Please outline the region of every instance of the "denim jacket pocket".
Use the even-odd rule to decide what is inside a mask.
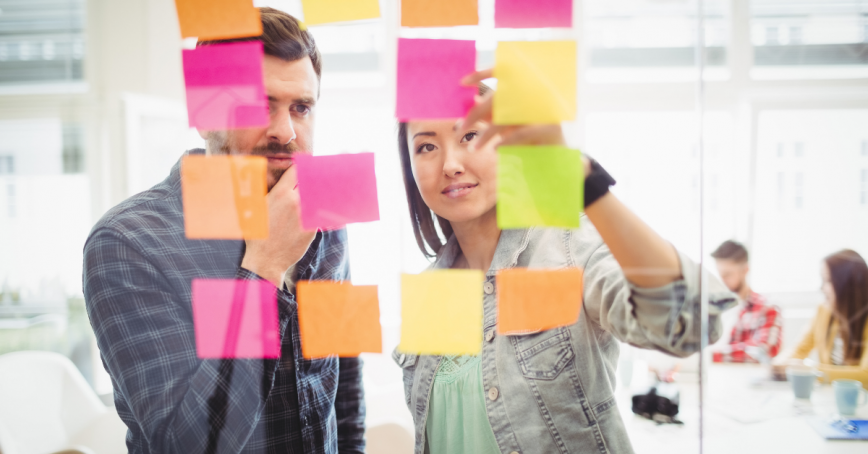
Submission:
[[[574,353],[570,342],[569,333],[566,328],[558,328],[530,335],[510,336],[514,346],[518,362],[523,375],[527,378],[542,380],[554,380],[574,358]]]

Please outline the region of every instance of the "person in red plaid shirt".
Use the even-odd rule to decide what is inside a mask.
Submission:
[[[765,298],[752,290],[747,282],[747,275],[749,271],[748,251],[741,243],[729,240],[723,243],[711,254],[715,259],[720,276],[729,289],[738,295],[741,302],[737,320],[731,332],[729,344],[718,347],[713,352],[713,362],[768,362],[777,355],[780,349],[782,334],[782,323],[779,309],[775,306],[767,304]]]

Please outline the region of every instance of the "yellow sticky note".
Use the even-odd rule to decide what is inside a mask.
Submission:
[[[574,120],[576,116],[577,106],[576,98],[577,90],[577,47],[575,41],[543,41],[502,42],[498,44],[495,55],[494,77],[498,79],[498,86],[493,98],[493,123],[498,124],[550,124]]]
[[[304,23],[309,26],[327,23],[350,21],[356,20],[380,18],[379,0],[302,0],[302,4],[304,16]]]
[[[402,318],[399,350],[407,353],[436,355],[447,354],[480,354],[482,339],[483,299],[482,289],[484,280],[483,272],[476,270],[450,270],[430,271],[414,275],[402,274],[401,279]]]

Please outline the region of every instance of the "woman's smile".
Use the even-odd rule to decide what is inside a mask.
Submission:
[[[478,183],[455,183],[448,186],[440,192],[450,198],[458,198],[463,197],[471,193],[478,185]]]

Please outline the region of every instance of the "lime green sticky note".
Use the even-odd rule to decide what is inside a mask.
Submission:
[[[584,170],[580,151],[561,146],[500,146],[498,150],[497,213],[498,226],[503,229],[525,228],[535,226],[544,226],[570,228],[577,228],[584,204]]]
[[[498,82],[493,101],[493,123],[498,124],[550,124],[574,120],[576,116],[577,106],[577,47],[575,41],[539,41],[531,42],[500,42],[497,47],[495,57],[494,76]]]
[[[401,325],[401,337],[398,349],[403,352],[434,355],[449,354],[480,354],[482,339],[483,299],[482,289],[484,281],[484,274],[478,270],[459,270],[447,269],[424,272],[420,274],[402,274],[401,279],[402,320]]]
[[[309,26],[328,23],[380,18],[379,0],[302,0],[302,4],[305,25]]]

